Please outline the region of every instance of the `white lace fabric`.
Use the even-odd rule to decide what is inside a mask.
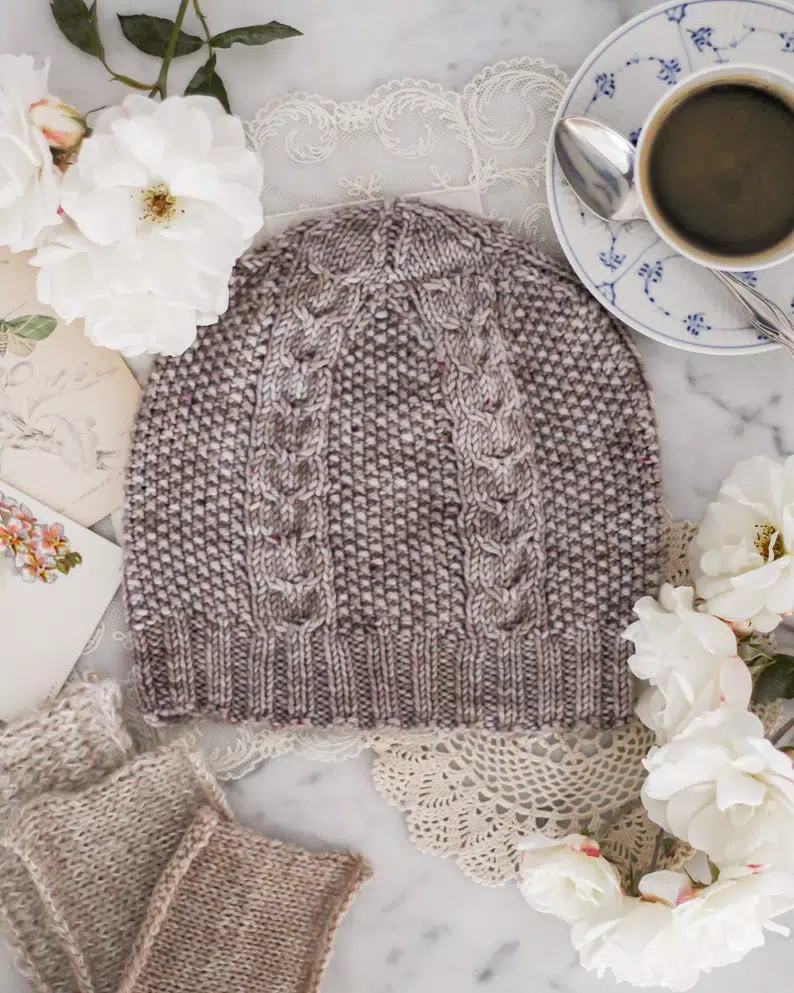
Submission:
[[[413,194],[504,221],[546,250],[559,254],[545,196],[545,161],[551,122],[568,81],[564,73],[540,59],[519,58],[485,68],[459,92],[424,80],[404,79],[384,84],[362,101],[338,102],[316,95],[293,93],[275,99],[259,110],[246,127],[249,140],[263,162],[265,177],[263,197],[266,218],[263,236],[270,236],[299,220],[348,203]]]
[[[224,780],[242,777],[266,759],[292,752],[321,761],[350,759],[366,748],[374,750],[373,780],[382,797],[404,812],[413,842],[421,851],[455,858],[463,870],[480,883],[495,886],[516,876],[516,839],[535,829],[557,836],[578,829],[592,832],[624,872],[680,861],[683,852],[661,845],[659,830],[647,820],[637,798],[644,773],[641,760],[654,738],[638,721],[612,733],[586,729],[572,733],[415,732],[359,732],[354,729],[274,729],[259,725],[230,725],[206,721],[192,727],[215,773]],[[458,93],[423,80],[399,80],[381,87],[363,101],[339,103],[319,96],[292,94],[272,101],[247,124],[247,133],[265,168],[266,237],[298,221],[346,203],[403,195],[418,195],[506,222],[546,251],[559,254],[545,198],[545,162],[551,122],[567,81],[564,73],[540,59],[523,58],[487,67]],[[129,676],[131,661],[121,605],[118,599],[82,659],[82,669]],[[669,528],[668,581],[687,582],[686,553],[693,525]],[[175,735],[174,729],[150,729],[132,713],[139,736],[150,741]]]

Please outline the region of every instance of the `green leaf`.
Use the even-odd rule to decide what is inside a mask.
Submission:
[[[789,655],[778,655],[777,660],[762,671],[756,680],[753,692],[753,701],[757,703],[764,703],[771,702],[781,699],[789,699],[794,698],[794,657]]]
[[[62,33],[69,41],[83,52],[100,60],[104,59],[104,49],[99,35],[95,2],[89,7],[84,0],[51,0],[51,10],[57,25]]]
[[[167,18],[149,15],[119,15],[118,19],[123,33],[126,39],[145,54],[161,58],[165,56],[175,25],[174,21]],[[179,31],[173,57],[191,54],[201,48],[204,43],[200,37]]]
[[[33,341],[41,341],[50,336],[57,326],[57,320],[53,317],[42,315],[24,315],[4,322],[5,328],[9,330],[17,337]]]
[[[276,21],[272,21],[266,24],[246,26],[230,29],[213,36],[210,40],[211,47],[220,48],[229,48],[236,43],[252,46],[263,45],[273,41],[303,35],[300,31],[288,25]]]
[[[203,66],[199,68],[187,85],[184,94],[203,94],[216,97],[221,103],[227,112],[231,112],[227,93],[224,85],[220,77],[215,70],[216,58],[214,52]]]
[[[740,642],[738,646],[738,654],[747,664],[759,662],[774,661],[774,655],[757,643],[747,641],[745,642]]]

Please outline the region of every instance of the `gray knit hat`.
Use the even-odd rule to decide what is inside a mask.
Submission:
[[[240,262],[233,277],[229,312],[181,358],[157,361],[137,418],[127,475],[125,586],[143,707],[161,719],[202,712],[236,720],[263,718],[282,724],[531,729],[587,723],[607,728],[628,718],[633,707],[623,631],[635,600],[656,586],[663,545],[658,444],[646,382],[624,333],[566,271],[493,222],[415,201],[360,205],[301,225]]]

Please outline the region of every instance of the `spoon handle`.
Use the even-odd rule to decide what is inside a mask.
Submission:
[[[780,307],[748,285],[732,273],[716,270],[710,271],[727,290],[745,313],[753,327],[772,340],[781,345],[794,355],[794,322]]]

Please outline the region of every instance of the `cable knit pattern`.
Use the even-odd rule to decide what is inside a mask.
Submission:
[[[48,707],[6,726],[0,733],[0,830],[20,804],[48,791],[72,792],[80,790],[122,765],[132,753],[134,747],[121,721],[121,694],[117,685],[106,681],[91,681],[76,684]],[[16,952],[20,968],[28,977],[34,989],[56,993],[77,993],[78,989],[68,956],[53,933],[40,925],[37,918],[27,917],[22,909],[27,899],[29,883],[27,872],[18,860],[0,844],[0,919]]]
[[[416,201],[360,205],[301,225],[240,262],[233,276],[230,311],[181,358],[158,360],[137,417],[127,476],[125,588],[143,706],[160,720],[196,713],[296,724],[519,730],[623,723],[632,713],[626,646],[620,639],[635,599],[656,586],[664,548],[658,445],[646,383],[625,334],[567,272],[491,221]]]
[[[17,807],[0,839],[4,862],[13,866],[15,886],[4,893],[4,910],[11,925],[12,943],[22,948],[34,967],[34,987],[43,993],[115,993],[156,883],[198,811],[209,803],[224,816],[231,816],[222,795],[198,754],[191,753],[182,741],[132,759],[128,764],[81,791],[44,794]],[[51,960],[38,957],[54,950],[58,971]]]
[[[250,993],[316,993],[340,918],[371,871],[365,859],[343,852],[310,852],[263,838],[232,823],[223,822],[210,807],[199,811],[156,887],[118,993],[218,993],[223,990]]]

